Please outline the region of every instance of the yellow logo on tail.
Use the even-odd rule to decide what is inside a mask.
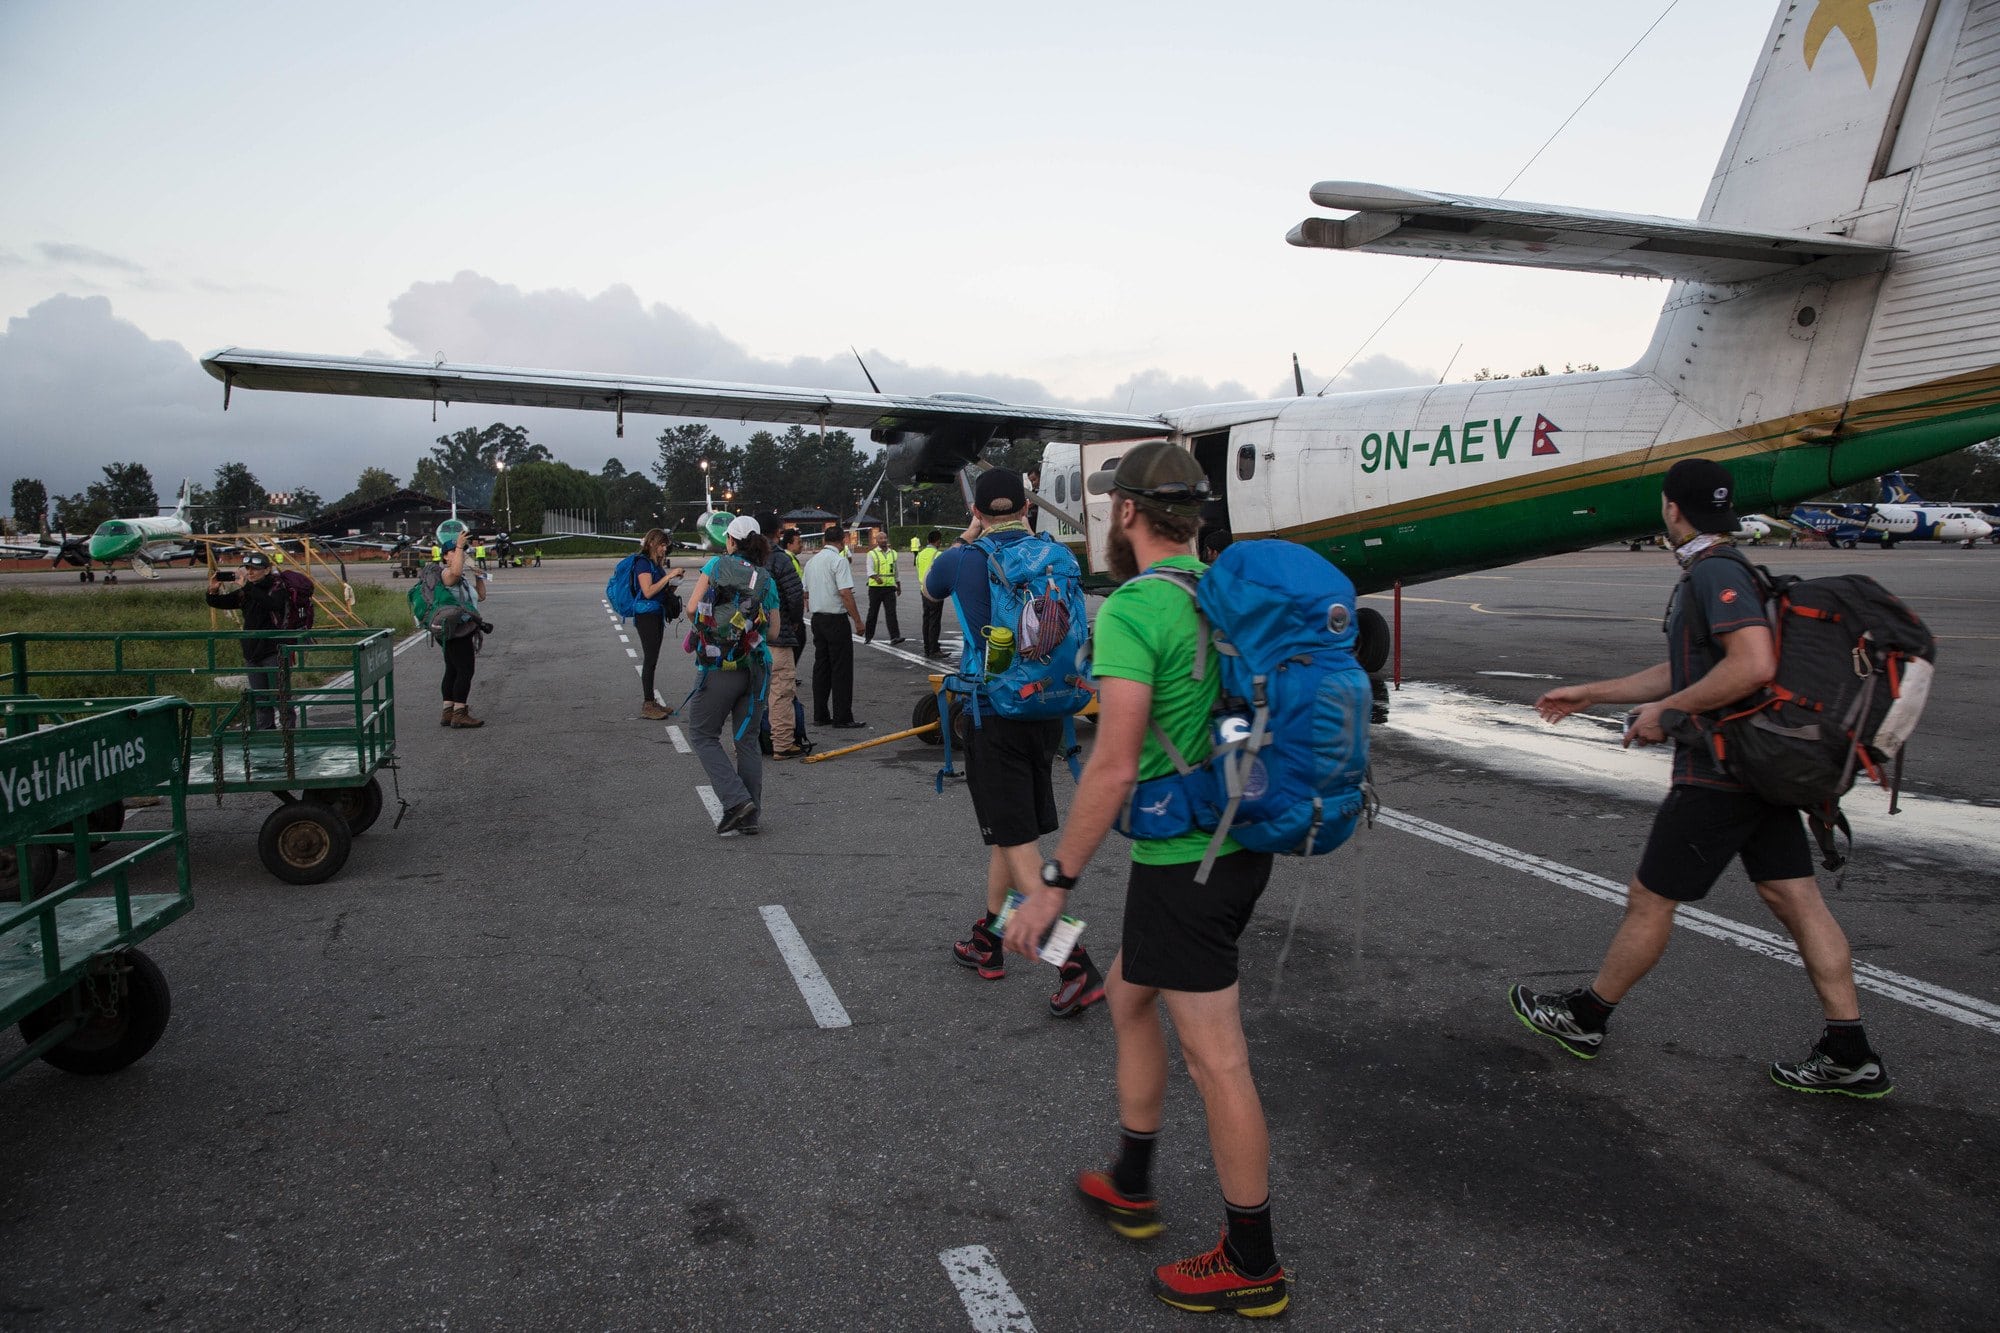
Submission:
[[[1843,34],[1859,60],[1867,83],[1871,88],[1877,67],[1878,37],[1876,25],[1870,9],[1871,0],[1820,0],[1807,25],[1803,48],[1805,63],[1811,69],[1826,38],[1836,29]]]

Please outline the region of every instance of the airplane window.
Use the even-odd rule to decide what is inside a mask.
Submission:
[[[1256,445],[1246,444],[1238,448],[1236,473],[1239,480],[1247,481],[1253,478],[1256,465]]]
[[[1085,496],[1084,478],[1081,470],[1071,473],[1071,486],[1072,494],[1077,501],[1084,502]]]
[[[1055,500],[1057,504],[1067,503],[1067,474],[1057,476],[1055,487]]]

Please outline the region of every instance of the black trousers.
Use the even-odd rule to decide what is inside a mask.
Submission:
[[[854,721],[852,707],[853,649],[849,618],[844,614],[814,613],[811,618],[815,658],[813,674],[813,722],[819,726]]]
[[[898,588],[893,585],[880,586],[871,584],[868,588],[869,608],[863,637],[872,641],[876,631],[878,612],[886,610],[888,634],[891,639],[901,638],[898,622]]]
[[[475,640],[479,636],[469,635],[464,637],[447,640],[443,647],[444,671],[442,686],[442,698],[444,702],[462,704],[467,702],[476,662]]]
[[[936,658],[942,650],[940,643],[943,603],[930,600],[925,598],[922,605],[922,626],[923,648],[925,655]]]
[[[661,650],[665,622],[662,613],[653,612],[635,615],[631,622],[640,639],[643,654],[641,676],[643,701],[654,701],[655,673]]]

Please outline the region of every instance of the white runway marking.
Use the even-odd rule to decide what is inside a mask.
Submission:
[[[928,671],[937,664],[917,653],[910,652],[883,642],[868,643],[859,636],[851,636],[856,644],[861,644],[910,663]]]
[[[678,752],[682,754],[691,754],[691,748],[679,727],[670,725],[666,729],[670,739]],[[721,813],[719,804],[713,804],[715,818],[719,821]],[[711,804],[715,801],[711,789],[704,787],[699,789],[708,793]]]
[[[629,636],[623,633],[619,633],[617,636],[620,642],[629,644],[630,641]]]
[[[1626,899],[1624,884],[1400,812],[1384,809],[1379,817],[1384,825],[1622,907]],[[1857,959],[1853,965],[1857,987],[1994,1034],[2000,1034],[2000,1005],[1869,964]],[[1785,935],[1753,927],[1693,906],[1682,906],[1676,914],[1677,923],[1684,928],[1802,968],[1803,960]]]
[[[849,1017],[784,908],[780,906],[765,906],[759,909],[763,919],[818,1025],[824,1030],[852,1026]]]
[[[955,1288],[977,1333],[1034,1333],[1034,1327],[1025,1308],[1011,1288],[990,1251],[984,1246],[972,1245],[940,1252],[939,1258]]]
[[[719,824],[724,814],[724,809],[718,797],[711,786],[701,784],[696,786],[695,790],[709,813],[713,824]],[[734,838],[742,836],[733,830],[719,835],[726,838]]]
[[[630,658],[638,658],[640,655],[637,650],[629,647],[625,650]]]

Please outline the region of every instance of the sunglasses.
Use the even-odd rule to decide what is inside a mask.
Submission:
[[[1131,498],[1149,500],[1160,503],[1185,505],[1206,501],[1211,495],[1206,479],[1195,483],[1170,483],[1143,489],[1118,484],[1117,489]]]

